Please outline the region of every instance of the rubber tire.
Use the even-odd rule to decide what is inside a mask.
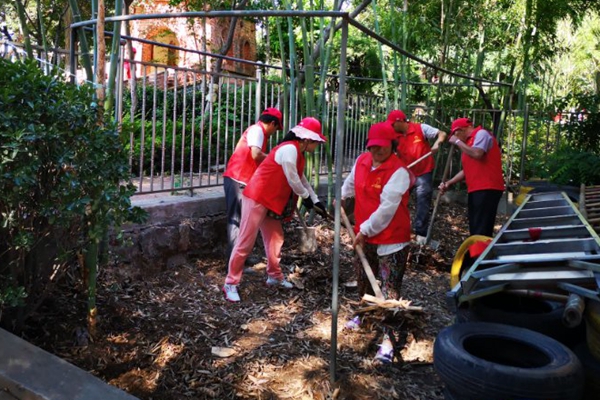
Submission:
[[[551,337],[568,346],[574,345],[584,340],[585,336],[585,328],[583,324],[574,328],[567,328],[562,321],[565,305],[558,302],[549,301],[537,298],[516,296],[501,292],[476,299],[471,302],[468,313],[464,313],[456,321],[465,322],[486,322],[499,323],[529,329]]]
[[[600,393],[600,362],[593,357],[586,343],[581,343],[574,348],[574,352],[577,356],[582,364],[584,370],[585,382],[583,400],[597,400]]]
[[[585,316],[587,329],[586,336],[587,345],[591,354],[595,359],[600,361],[600,302],[591,300],[587,302]]]
[[[530,330],[501,324],[474,322],[454,325],[444,329],[438,335],[434,345],[434,367],[450,393],[461,393],[461,399],[503,400],[521,398],[531,400],[580,400],[582,395],[584,386],[584,377],[582,365],[574,353],[565,346],[551,338]]]

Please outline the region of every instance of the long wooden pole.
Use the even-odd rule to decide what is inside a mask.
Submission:
[[[430,221],[427,233],[426,239],[426,243],[429,244],[431,239],[433,223],[435,218],[440,200],[442,195],[441,191],[438,191]],[[452,157],[453,151],[455,146],[451,145],[448,156],[443,173],[442,182],[445,182],[449,174]]]
[[[360,245],[356,245],[355,249],[359,257],[360,261],[369,281],[374,292],[376,298],[384,300],[385,298],[382,292],[370,266],[362,248]],[[353,243],[355,239],[355,235],[350,222],[343,208],[341,208],[341,214],[344,224],[350,235]]]

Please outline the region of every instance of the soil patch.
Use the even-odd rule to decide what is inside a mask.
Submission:
[[[348,235],[342,227],[337,348],[337,383],[330,384],[331,309],[334,230],[333,223],[316,220],[319,249],[312,255],[297,252],[296,223],[285,225],[286,240],[282,254],[282,267],[298,287],[290,290],[279,290],[266,287],[264,265],[258,264],[244,274],[240,292],[242,302],[234,305],[225,301],[221,291],[226,268],[223,258],[210,258],[152,275],[116,264],[101,271],[98,288],[98,333],[91,339],[85,329],[85,298],[71,281],[60,285],[29,322],[23,337],[29,341],[141,399],[371,399],[393,399],[432,400],[443,399],[443,387],[432,366],[433,341],[440,330],[452,323],[453,317],[445,306],[445,294],[449,287],[449,267],[455,251],[468,234],[465,207],[441,204],[432,238],[441,242],[438,251],[415,247],[403,284],[403,298],[425,309],[422,314],[410,314],[397,320],[401,336],[395,362],[390,365],[377,365],[373,360],[380,335],[377,323],[353,332],[343,327],[361,305],[356,289],[351,283],[356,279],[351,262],[353,255]]]

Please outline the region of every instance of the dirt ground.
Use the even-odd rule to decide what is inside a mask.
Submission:
[[[103,270],[99,276],[97,334],[92,339],[85,329],[85,297],[67,281],[53,294],[29,323],[23,338],[141,399],[391,399],[432,400],[443,399],[442,385],[433,368],[433,342],[438,332],[454,320],[445,303],[445,293],[449,288],[449,267],[455,251],[468,234],[465,207],[440,204],[432,238],[441,242],[437,252],[428,247],[414,247],[401,294],[415,306],[423,307],[423,312],[398,312],[394,324],[401,333],[394,363],[382,366],[374,362],[383,310],[365,311],[368,322],[356,332],[343,328],[356,310],[365,308],[353,283],[356,279],[351,263],[353,255],[348,235],[342,227],[339,290],[339,309],[337,321],[336,383],[330,384],[332,281],[334,232],[333,223],[316,219],[319,248],[314,254],[302,254],[297,251],[296,223],[287,224],[282,263],[285,273],[293,273],[294,290],[266,288],[264,264],[258,264],[245,273],[240,287],[241,303],[232,304],[225,301],[220,290],[224,280],[226,267],[223,257],[208,258],[151,276],[128,267],[114,266]]]

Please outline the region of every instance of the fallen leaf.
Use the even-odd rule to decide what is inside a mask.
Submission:
[[[229,357],[235,354],[236,350],[231,348],[223,347],[212,347],[211,351],[213,355],[224,358]]]

